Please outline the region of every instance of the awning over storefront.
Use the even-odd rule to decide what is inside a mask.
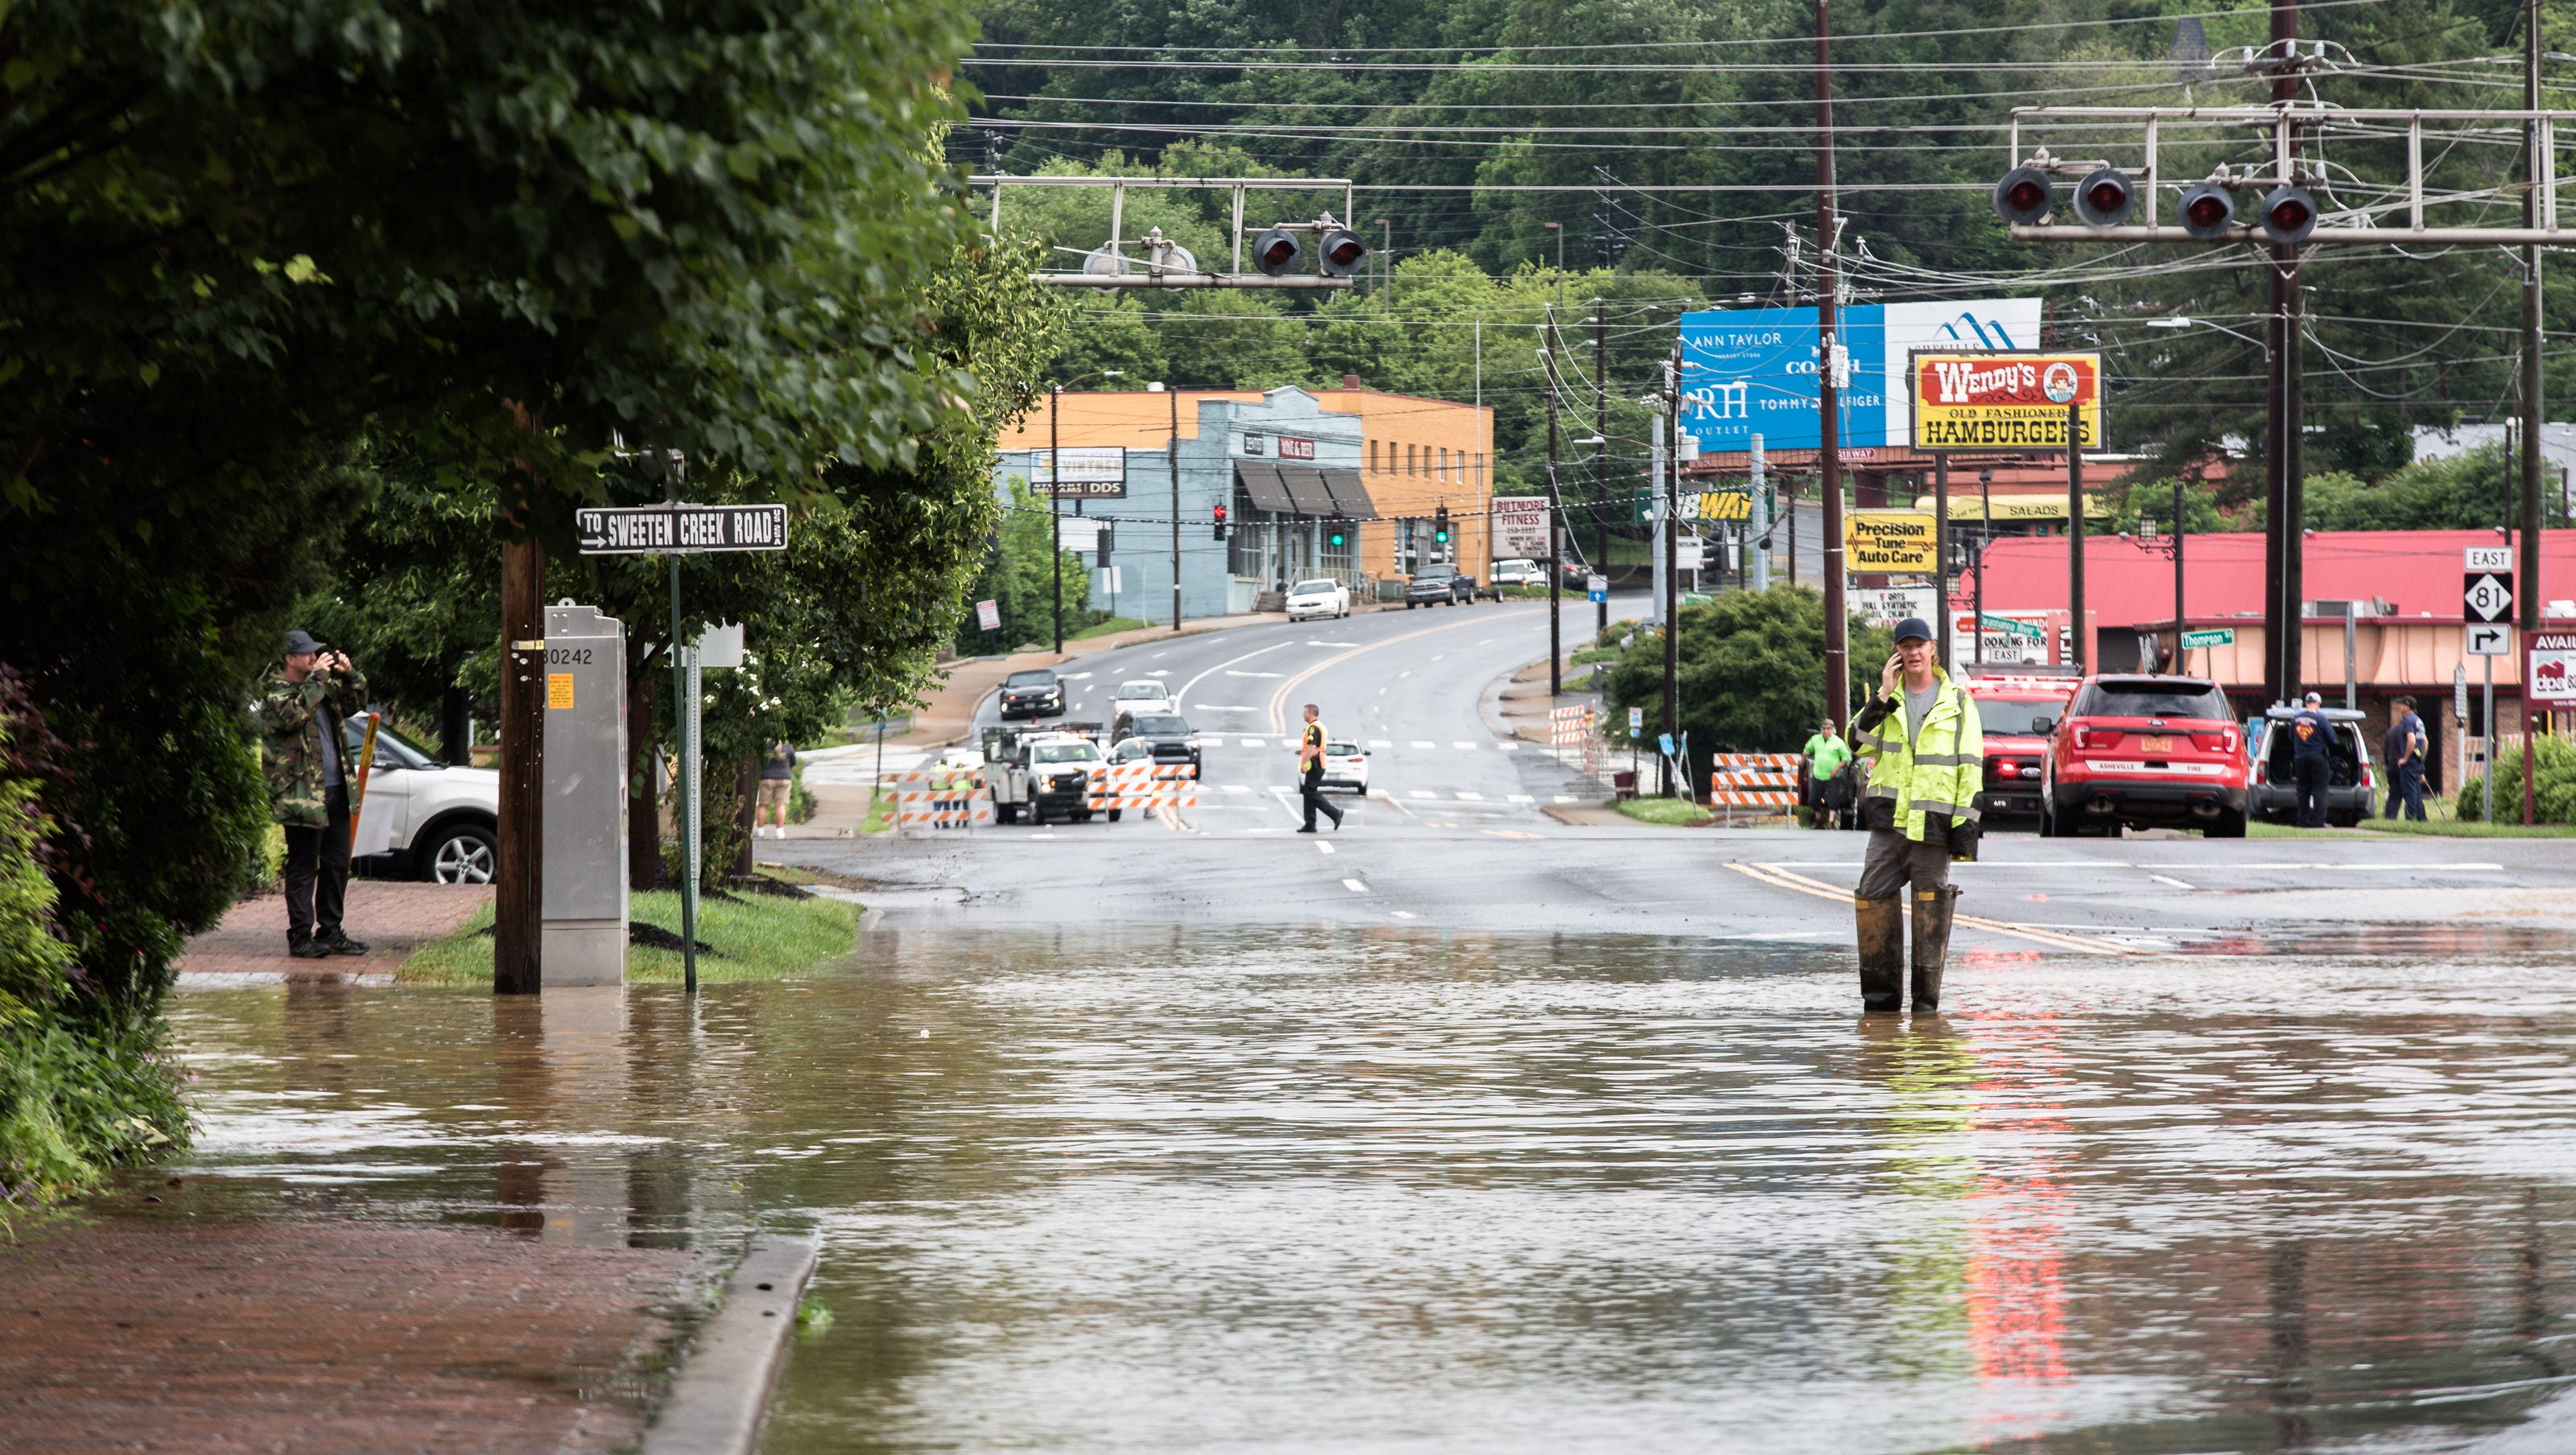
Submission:
[[[2066,496],[2061,492],[2050,496],[2015,495],[2011,496],[1996,495],[1991,500],[1993,520],[1999,522],[2043,520],[2063,520],[2066,516]],[[1980,498],[1973,482],[1963,491],[1954,476],[1949,504],[1949,517],[1952,521],[1980,519]],[[2114,512],[2110,498],[2088,491],[2085,496],[2085,510],[2088,518],[2113,516]],[[1927,512],[1935,508],[1935,496],[1923,493],[1914,500],[1914,509]]]
[[[1278,467],[1267,462],[1238,460],[1234,464],[1235,478],[1247,494],[1254,508],[1278,514],[1295,514],[1298,508],[1281,479]]]
[[[1322,471],[1313,467],[1281,464],[1276,467],[1299,514],[1321,517],[1333,513],[1335,506],[1331,495],[1325,485]]]
[[[1347,469],[1325,469],[1320,472],[1336,508],[1346,519],[1367,521],[1381,518],[1362,483],[1359,472]]]

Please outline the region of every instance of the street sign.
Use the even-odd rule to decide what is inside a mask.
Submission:
[[[1633,739],[1641,736],[1643,723],[1643,707],[1632,706],[1627,709],[1629,736]]]
[[[2473,622],[2465,627],[2465,652],[2469,655],[2493,657],[2511,655],[2512,628],[2504,625]]]
[[[2496,571],[2473,571],[2464,573],[2464,613],[2471,622],[2501,622],[2512,614],[2514,602],[2513,573],[2509,570]]]
[[[1001,623],[996,600],[985,599],[975,602],[979,629],[989,632],[999,630]]]
[[[586,507],[575,510],[579,554],[688,554],[723,551],[784,550],[787,544],[787,513],[785,505],[663,505],[618,508]]]
[[[2534,633],[2530,640],[2525,662],[2525,694],[2529,707],[2553,711],[2576,709],[2576,632],[2545,631]]]
[[[2468,676],[2464,664],[2456,664],[2454,671],[2454,718],[2464,724],[2469,718]]]
[[[1590,601],[1603,604],[1607,600],[1608,582],[1605,575],[1594,573],[1587,576],[1587,591]]]
[[[2235,645],[2234,628],[2186,630],[2181,637],[2181,646],[2185,649],[2198,649]]]
[[[1701,569],[1703,564],[1703,543],[1700,537],[1691,536],[1675,541],[1675,567],[1679,570],[1696,571]]]
[[[2507,546],[2469,547],[2464,549],[2464,570],[2473,573],[2496,571],[2510,571],[2513,567],[2513,549]]]
[[[2044,638],[2044,631],[2040,623],[1986,613],[1980,615],[1979,621],[1982,631],[2039,640]]]

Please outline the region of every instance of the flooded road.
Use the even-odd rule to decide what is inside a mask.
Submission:
[[[319,987],[189,990],[172,1001],[206,1127],[184,1175],[274,1215],[480,1222],[543,1238],[726,1248],[752,1226],[819,1228],[826,1242],[815,1294],[835,1318],[799,1343],[770,1426],[769,1451],[1316,1449],[2196,1452],[2202,1450],[2576,1450],[2576,1264],[2576,956],[2546,941],[2470,952],[2129,959],[1979,951],[1952,969],[1953,1014],[1930,1023],[1860,1021],[1845,951],[1754,941],[1459,936],[1421,930],[1166,929],[1090,933],[876,932],[849,966],[800,981],[567,993],[511,1004],[467,991]]]

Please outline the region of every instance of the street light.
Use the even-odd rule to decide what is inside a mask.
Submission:
[[[1049,482],[1051,514],[1051,554],[1053,558],[1054,591],[1052,604],[1055,654],[1061,656],[1063,649],[1062,613],[1061,482],[1059,418],[1061,395],[1068,386],[1096,377],[1123,377],[1123,370],[1103,369],[1054,384],[1051,389],[1050,412]]]

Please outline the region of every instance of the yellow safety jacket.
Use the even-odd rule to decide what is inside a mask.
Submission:
[[[1864,821],[1876,821],[1880,802],[1892,804],[1892,827],[1917,843],[1925,840],[1927,814],[1939,814],[1970,823],[1980,818],[1974,801],[1983,779],[1982,721],[1963,690],[1936,665],[1935,695],[1922,723],[1907,723],[1902,684],[1892,702],[1874,701],[1855,718],[1849,735],[1855,756],[1869,766],[1869,784],[1863,799]]]

